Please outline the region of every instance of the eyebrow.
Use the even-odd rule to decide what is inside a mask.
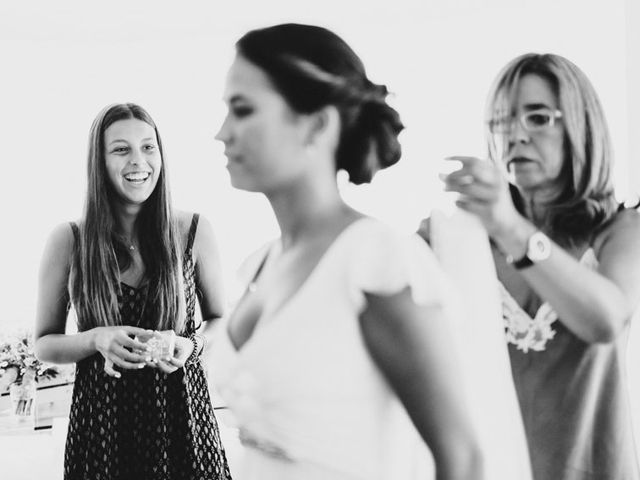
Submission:
[[[530,103],[532,104],[527,104],[522,107],[526,110],[531,111],[535,110],[549,108],[549,109],[553,108],[544,103]]]
[[[110,145],[119,142],[129,143],[128,142],[128,141],[124,139],[115,139],[108,144]],[[142,139],[142,142],[151,141],[155,141],[152,137],[149,137]]]
[[[233,94],[228,100],[228,104],[232,104],[238,102],[247,101],[247,97],[245,95],[241,94]]]

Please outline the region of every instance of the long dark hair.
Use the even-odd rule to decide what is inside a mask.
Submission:
[[[154,128],[162,161],[162,167],[155,189],[144,204],[136,221],[140,245],[139,249],[146,267],[147,287],[146,313],[157,319],[156,329],[174,329],[180,333],[184,326],[184,296],[182,277],[182,248],[175,218],[172,211],[167,175],[167,166],[160,137],[154,121],[142,107],[131,103],[111,105],[103,109],[95,119],[90,131],[88,153],[88,185],[83,216],[79,228],[80,237],[71,264],[69,283],[70,296],[77,313],[79,330],[86,330],[97,326],[120,325],[121,321],[118,305],[118,294],[122,292],[118,274],[131,264],[131,256],[123,238],[117,234],[114,213],[115,193],[106,172],[104,134],[109,126],[118,121],[128,119],[141,120]]]
[[[403,127],[398,114],[386,101],[388,91],[384,85],[375,84],[368,79],[362,62],[353,50],[336,34],[322,27],[297,24],[282,24],[248,32],[235,44],[240,55],[266,72],[278,90],[293,110],[299,113],[312,113],[328,105],[334,105],[340,113],[342,128],[336,155],[336,170],[346,170],[352,183],[358,184],[369,182],[377,170],[393,165],[401,158],[401,148],[397,137]]]
[[[534,74],[548,81],[557,96],[565,130],[564,147],[564,164],[561,172],[563,187],[548,209],[546,225],[555,235],[557,241],[569,243],[587,240],[611,220],[616,213],[618,205],[614,195],[612,176],[613,154],[607,125],[603,110],[594,88],[584,73],[570,61],[559,55],[530,53],[518,57],[509,62],[498,75],[488,98],[486,115],[488,121],[497,109],[511,112],[515,89],[521,78],[528,74]],[[494,139],[487,130],[489,141],[489,155],[494,161],[501,162],[502,158],[496,158],[500,146],[494,144]],[[517,189],[511,188],[515,203],[522,211],[522,203]]]

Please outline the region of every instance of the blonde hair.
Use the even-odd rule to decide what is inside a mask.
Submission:
[[[565,132],[564,145],[564,164],[561,173],[562,189],[549,207],[547,223],[551,230],[570,241],[585,239],[597,231],[615,215],[618,205],[614,195],[612,176],[613,154],[607,123],[598,97],[590,81],[578,67],[560,55],[529,53],[511,60],[498,75],[490,91],[486,107],[486,119],[490,121],[497,108],[509,111],[513,110],[514,93],[521,78],[529,74],[537,75],[550,83],[557,97]],[[502,161],[498,156],[499,147],[487,128],[489,155],[494,161]]]

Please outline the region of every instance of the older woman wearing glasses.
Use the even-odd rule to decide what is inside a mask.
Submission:
[[[478,216],[491,236],[496,267],[502,287],[504,320],[514,379],[525,424],[535,480],[623,480],[640,479],[632,432],[625,377],[625,352],[630,322],[640,302],[640,212],[617,203],[612,186],[612,151],[603,112],[594,89],[582,71],[565,58],[555,55],[526,54],[509,62],[496,79],[487,103],[487,131],[490,161],[456,156],[462,167],[445,178],[446,189],[460,193],[457,206]]]

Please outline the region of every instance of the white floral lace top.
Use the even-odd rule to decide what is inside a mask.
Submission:
[[[513,344],[525,354],[530,350],[539,351],[545,350],[547,342],[553,339],[556,333],[552,325],[559,317],[549,303],[545,302],[539,307],[533,319],[532,317],[522,309],[500,281],[499,284],[501,292],[504,324],[507,342]],[[580,259],[580,263],[594,270],[598,267],[598,261],[592,248],[588,248]]]

